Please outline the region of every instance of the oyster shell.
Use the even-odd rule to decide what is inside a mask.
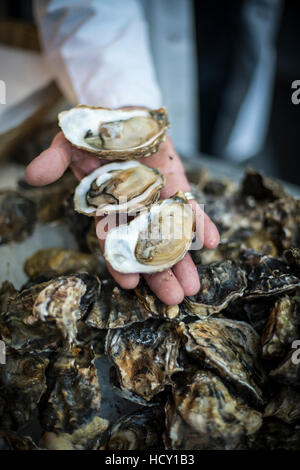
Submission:
[[[176,384],[173,388],[173,404],[170,400],[166,407],[166,429],[165,441],[167,449],[208,450],[229,450],[245,448],[248,436],[253,435],[261,427],[262,421],[261,414],[243,403],[240,399],[235,397],[224,384],[219,377],[207,371],[186,372],[176,380]]]
[[[53,363],[49,367],[47,375],[47,391],[39,405],[40,421],[44,429],[48,431],[71,433],[80,427],[97,412],[99,411],[101,398],[97,372],[94,363],[94,354],[91,348],[87,347],[76,347],[69,351],[62,350],[58,355]]]
[[[47,282],[36,284],[22,291],[9,303],[7,312],[2,313],[0,321],[2,338],[9,346],[21,353],[28,352],[36,354],[47,354],[63,343],[67,346],[76,343],[77,327],[77,321],[84,315],[96,296],[99,285],[97,278],[83,274],[69,276],[63,276]]]
[[[247,272],[247,289],[244,295],[248,298],[263,296],[271,296],[291,291],[300,286],[300,278],[295,275],[290,265],[280,259],[258,253],[250,249],[242,252],[241,257],[243,266]]]
[[[164,430],[164,410],[159,407],[150,407],[131,413],[120,418],[111,428],[109,438],[101,450],[145,450],[164,449],[162,437]]]
[[[0,245],[12,241],[23,241],[27,236],[31,235],[34,229],[36,221],[36,206],[33,202],[14,191],[0,191]]]
[[[6,429],[17,430],[21,428],[29,422],[35,409],[46,389],[46,378],[45,373],[49,360],[44,357],[34,357],[28,354],[20,355],[8,347],[6,347],[6,364],[0,366],[0,429]]]
[[[198,273],[201,280],[200,291],[194,296],[185,298],[184,303],[184,308],[188,314],[192,315],[205,316],[219,312],[225,308],[230,302],[242,296],[246,288],[246,277],[244,272],[234,261],[228,260],[223,261],[201,266],[197,266]]]
[[[79,105],[67,111],[61,112],[58,117],[59,124],[66,138],[75,146],[81,149],[94,153],[101,158],[108,160],[128,160],[148,156],[157,152],[160,142],[164,140],[166,131],[169,126],[166,107],[150,111],[146,109],[139,108],[123,109],[114,109],[91,107],[83,105]]]
[[[296,390],[289,386],[285,387],[283,386],[275,396],[271,400],[266,407],[264,413],[264,417],[274,417],[280,419],[288,424],[292,424],[300,419],[300,391]]]
[[[155,202],[159,196],[159,191],[164,185],[165,180],[158,170],[146,166],[136,161],[129,161],[125,162],[117,162],[105,165],[98,168],[81,180],[74,193],[74,204],[75,210],[88,216],[101,215],[117,212],[129,213],[134,212],[145,206]]]
[[[281,184],[272,178],[266,177],[259,172],[250,168],[246,172],[244,176],[243,180],[241,184],[241,192],[243,196],[252,196],[256,200],[260,202],[273,201],[281,198],[288,197],[288,195]]]
[[[292,350],[286,356],[278,367],[270,372],[270,377],[276,381],[282,384],[290,385],[296,387],[300,387],[300,364],[299,360],[294,361],[293,358],[294,350]]]
[[[101,281],[101,292],[89,312],[86,321],[87,325],[92,327],[101,329],[108,328],[112,329],[125,327],[137,322],[142,322],[150,318],[158,318],[173,319],[178,318],[180,314],[180,310],[178,305],[168,306],[164,305],[150,290],[143,281],[134,291],[130,291],[122,289],[111,279]]]
[[[11,431],[0,431],[0,450],[16,450],[20,451],[29,450],[41,450],[33,441],[30,436],[23,436]]]
[[[300,424],[290,425],[285,423],[278,419],[265,419],[262,426],[254,437],[253,441],[249,447],[252,450],[299,450],[300,434]]]
[[[39,444],[44,448],[50,450],[98,450],[106,436],[106,432],[109,426],[109,421],[105,419],[95,416],[89,423],[84,425],[77,429],[72,434],[66,433],[62,433],[46,432],[42,437]]]
[[[181,322],[177,330],[182,338],[186,352],[202,366],[216,370],[223,379],[228,381],[255,403],[262,404],[264,400],[262,391],[266,378],[260,362],[260,352],[259,337],[249,324],[226,319],[217,318],[219,319],[207,319],[203,321],[199,320],[195,322],[187,324]]]
[[[177,362],[180,340],[173,325],[167,322],[163,323],[149,320],[141,324],[136,324],[124,329],[112,330],[108,332],[106,344],[106,350],[109,357],[116,367],[117,373],[124,395],[129,399],[145,404],[151,400],[155,395],[164,390],[165,386],[171,383],[171,375],[177,371],[181,370]]]
[[[49,248],[47,249],[39,250],[27,259],[24,264],[24,272],[32,279],[38,278],[41,276],[52,278],[55,276],[67,275],[68,274],[80,272],[87,272],[91,274],[97,272],[97,258],[90,254],[82,253],[78,251],[59,248]]]
[[[271,310],[269,318],[262,334],[262,353],[264,358],[269,359],[273,357],[280,357],[284,355],[287,349],[289,349],[293,341],[299,337],[300,329],[300,325],[299,298],[292,298],[285,296],[277,300]]]
[[[104,255],[106,259],[115,270],[124,273],[150,273],[163,271],[171,267],[181,260],[189,249],[194,236],[194,223],[195,217],[191,207],[187,202],[183,193],[180,191],[170,198],[153,205],[144,211],[127,225],[121,225],[110,230],[105,241],[105,251]]]

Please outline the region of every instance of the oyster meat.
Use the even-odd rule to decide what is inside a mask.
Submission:
[[[106,238],[104,255],[106,259],[115,270],[124,273],[150,273],[163,271],[173,266],[182,259],[190,247],[194,236],[194,214],[192,208],[187,202],[183,193],[180,191],[170,198],[153,205],[141,213],[127,225],[121,225],[110,230]]]
[[[116,162],[105,165],[98,168],[81,180],[74,193],[74,204],[75,210],[88,216],[98,215],[99,216],[106,214],[118,212],[129,213],[134,212],[143,207],[155,202],[159,196],[159,191],[164,185],[164,178],[158,170],[146,166],[136,161],[129,161],[125,162]]]
[[[185,372],[176,380],[176,384],[173,388],[173,404],[170,400],[166,407],[166,430],[165,441],[167,449],[208,450],[223,450],[244,449],[248,437],[258,431],[262,424],[261,413],[251,408],[234,396],[224,384],[219,377],[208,371],[199,370],[195,372]]]
[[[81,149],[94,153],[101,158],[108,160],[126,160],[139,158],[144,156],[148,156],[157,152],[160,142],[164,140],[167,129],[169,125],[166,108],[162,108],[155,110],[149,110],[141,108],[121,109],[112,109],[92,107],[80,105],[66,111],[61,112],[58,118],[60,126],[66,138],[75,146]]]

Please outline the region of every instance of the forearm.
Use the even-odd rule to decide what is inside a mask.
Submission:
[[[51,0],[53,1],[36,5],[36,14],[46,59],[54,76],[67,98],[74,104],[79,102],[94,105],[117,107],[132,104],[155,108],[161,105],[161,94],[155,79],[154,69],[150,52],[147,30],[147,26],[143,18],[142,12],[135,0],[111,0],[107,2],[99,0],[85,0],[84,2]]]

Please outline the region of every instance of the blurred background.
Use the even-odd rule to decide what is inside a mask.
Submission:
[[[139,0],[147,23],[157,79],[162,92],[163,102],[168,108],[172,127],[170,131],[177,150],[190,162],[201,160],[201,155],[225,168],[252,166],[268,174],[296,184],[300,184],[298,136],[300,129],[300,105],[292,104],[292,83],[300,77],[299,45],[300,41],[300,2],[295,0],[224,0],[220,2],[213,0]],[[0,26],[1,80],[9,81],[7,88],[7,104],[0,104],[0,160],[26,163],[47,146],[57,131],[56,120],[57,111],[68,105],[40,59],[40,45],[31,0],[3,0],[0,4]],[[25,50],[26,56],[18,53]]]

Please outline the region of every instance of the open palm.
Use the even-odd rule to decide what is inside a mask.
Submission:
[[[60,178],[70,165],[75,175],[79,180],[106,162],[100,160],[92,154],[75,148],[65,138],[61,131],[56,135],[50,147],[44,151],[29,164],[26,170],[26,178],[28,183],[34,186],[43,186],[51,183]],[[184,297],[196,294],[201,286],[196,268],[188,252],[183,259],[172,268],[159,273],[143,275],[152,291],[167,305],[172,305],[180,303]],[[161,143],[157,153],[149,157],[142,158],[140,161],[146,165],[159,169],[166,179],[166,184],[160,194],[163,199],[171,196],[181,189],[185,192],[190,191],[190,185],[185,175],[182,163],[172,144],[171,140],[167,137],[165,142]],[[200,208],[196,201],[192,199],[190,203],[195,213],[197,226],[203,235],[203,245],[211,250],[219,244],[219,234],[217,228],[209,218]],[[136,273],[132,274],[123,274],[116,271],[108,264],[108,269],[116,281],[122,288],[131,289],[137,286],[140,275]],[[105,239],[99,240],[102,253],[104,250]]]

